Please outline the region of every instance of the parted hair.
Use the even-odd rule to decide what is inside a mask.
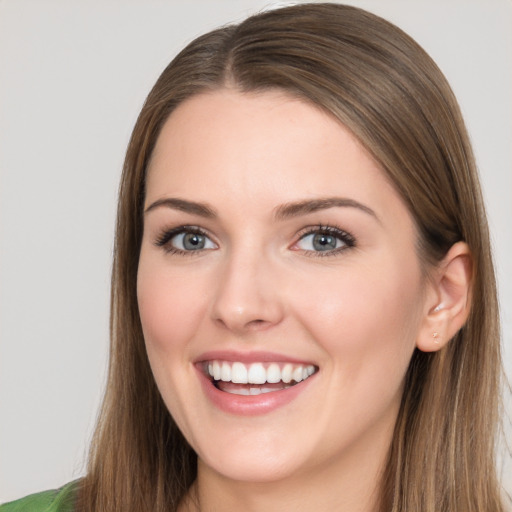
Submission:
[[[466,324],[441,351],[429,353],[416,350],[408,367],[402,401],[380,488],[380,512],[494,512],[503,511],[495,468],[495,442],[498,431],[501,368],[498,305],[487,223],[473,153],[458,104],[443,74],[423,49],[399,28],[377,16],[357,8],[333,3],[296,5],[254,15],[239,24],[217,29],[192,41],[164,70],[144,103],[128,145],[119,194],[111,296],[111,347],[107,387],[91,448],[88,471],[80,486],[78,509],[84,512],[174,512],[197,475],[196,455],[178,430],[158,391],[147,359],[137,303],[136,281],[143,226],[143,210],[146,170],[163,124],[181,102],[202,92],[228,87],[247,92],[278,89],[318,107],[349,128],[379,164],[406,204],[416,224],[418,253],[425,271],[439,263],[450,247],[459,240],[467,243],[472,253],[472,305]]]

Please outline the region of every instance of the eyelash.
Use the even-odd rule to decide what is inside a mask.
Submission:
[[[308,236],[313,234],[326,235],[332,236],[342,241],[345,245],[342,247],[324,251],[315,251],[300,249],[295,249],[310,257],[325,257],[334,256],[350,248],[355,247],[356,241],[352,235],[339,227],[332,225],[318,225],[309,227],[301,232],[298,239],[294,244],[295,245]],[[204,230],[196,226],[184,225],[172,229],[164,230],[157,238],[154,243],[156,246],[161,247],[169,254],[174,254],[182,256],[196,256],[206,250],[185,250],[179,249],[171,245],[170,242],[174,237],[180,234],[195,234],[206,237],[211,240],[211,236]]]
[[[177,248],[171,245],[170,242],[174,237],[180,234],[195,234],[203,236],[211,240],[211,236],[204,230],[196,226],[184,225],[176,228],[165,230],[158,236],[154,243],[156,246],[161,247],[169,254],[174,254],[182,256],[196,256],[202,252],[202,250],[195,251],[191,250],[186,251]]]
[[[356,246],[356,239],[351,234],[337,226],[333,225],[317,225],[305,229],[300,235],[298,241],[293,245],[297,245],[302,240],[308,236],[313,234],[328,235],[332,236],[342,241],[345,245],[342,247],[326,251],[308,251],[301,249],[296,249],[302,252],[309,257],[328,257],[335,256],[346,250]]]

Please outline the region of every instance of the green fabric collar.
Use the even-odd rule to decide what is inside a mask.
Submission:
[[[0,505],[0,512],[73,512],[75,507],[76,493],[80,480],[75,480],[56,490],[45,491],[33,494],[12,502]]]

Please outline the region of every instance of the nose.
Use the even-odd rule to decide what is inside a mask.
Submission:
[[[249,256],[240,253],[231,257],[228,261],[224,262],[224,266],[217,276],[217,285],[213,300],[212,315],[213,321],[223,328],[229,330],[238,335],[264,330],[280,323],[283,317],[284,310],[281,298],[279,283],[269,261],[263,257],[253,254]]]

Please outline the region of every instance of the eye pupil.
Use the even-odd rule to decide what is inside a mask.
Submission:
[[[195,233],[186,233],[183,238],[183,245],[186,250],[196,250],[203,249],[205,245],[205,236]]]
[[[330,250],[336,248],[336,237],[326,234],[320,234],[322,233],[314,235],[313,240],[313,246],[315,250],[322,251]]]

